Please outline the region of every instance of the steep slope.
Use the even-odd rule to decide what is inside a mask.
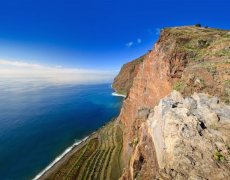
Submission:
[[[96,132],[86,141],[72,151],[49,171],[40,178],[43,179],[119,179],[117,178],[129,180],[136,179],[148,180],[159,179],[198,180],[215,179],[229,179],[230,175],[230,105],[230,50],[230,32],[222,30],[196,27],[175,27],[162,30],[160,37],[152,50],[138,59],[123,66],[112,87],[118,92],[126,95],[119,117]]]
[[[115,91],[120,94],[127,95],[127,92],[128,94],[130,88],[132,87],[134,78],[137,74],[139,67],[139,65],[143,62],[144,58],[147,55],[144,55],[126,64],[124,64],[119,73],[119,74],[120,75],[115,78],[113,83],[112,86]]]
[[[136,76],[134,77],[133,84],[128,93],[128,95],[124,102],[118,119],[124,124],[122,157],[124,165],[126,169],[123,175],[123,179],[133,179],[139,176],[146,179],[151,179],[156,178],[158,171],[158,165],[154,145],[153,139],[145,129],[141,128],[146,120],[149,114],[162,98],[169,94],[174,89],[179,91],[185,96],[191,95],[195,92],[203,92],[220,97],[220,99],[226,103],[229,103],[230,95],[230,89],[229,85],[230,75],[230,32],[222,30],[208,28],[190,27],[177,27],[175,28],[167,28],[162,31],[159,39],[150,53],[146,55],[138,67]],[[122,79],[123,74],[121,72],[116,79]]]

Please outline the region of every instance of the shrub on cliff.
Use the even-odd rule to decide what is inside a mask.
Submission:
[[[195,27],[201,27],[201,24],[197,23],[199,24],[195,24]]]

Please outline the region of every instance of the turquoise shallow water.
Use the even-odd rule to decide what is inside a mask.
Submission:
[[[0,179],[20,179],[20,180],[33,178],[46,167],[59,155],[67,148],[77,141],[82,139],[103,125],[114,117],[116,117],[119,113],[123,98],[111,95],[112,91],[110,84],[91,85],[63,84],[52,84],[39,79],[24,80],[24,79],[6,79],[0,79]]]

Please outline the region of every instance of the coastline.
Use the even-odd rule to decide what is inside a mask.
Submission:
[[[126,98],[126,96],[122,94],[116,93],[118,92],[113,92],[112,95],[114,96],[118,96]]]
[[[115,119],[117,118],[113,118],[105,124],[103,125],[95,131],[81,140],[77,142],[76,142],[65,150],[62,154],[56,157],[54,161],[53,161],[43,170],[36,175],[32,180],[36,180],[45,179],[57,169],[68,159],[81,148],[89,141],[93,138],[97,137],[97,132],[101,129],[102,129],[107,125],[117,120]]]
[[[121,97],[126,98],[126,95],[120,94],[115,91],[117,90],[113,88],[113,87],[111,83],[111,88],[112,88],[114,92],[112,92],[112,96],[117,96]]]
[[[47,177],[61,165],[65,162],[65,160],[69,158],[69,157],[75,153],[91,139],[96,135],[99,130],[103,128],[107,125],[116,120],[116,117],[114,120],[113,118],[105,124],[103,125],[95,131],[93,132],[89,135],[84,138],[83,139],[76,142],[72,145],[66,149],[65,149],[63,153],[62,153],[53,160],[45,169],[40,172],[33,178],[31,179],[34,180],[44,179]],[[122,94],[116,93],[118,92],[114,92],[113,91],[112,96],[117,96],[125,98],[126,96]],[[114,90],[113,87],[112,89]],[[111,86],[112,88],[112,85]]]
[[[49,174],[55,166],[59,166],[64,160],[74,153],[90,139],[96,132],[93,132],[91,135],[87,136],[81,140],[76,142],[65,150],[63,153],[56,157],[54,161],[53,161],[43,170],[35,176],[32,180],[37,180]]]

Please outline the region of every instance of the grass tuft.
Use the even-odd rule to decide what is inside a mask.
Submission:
[[[176,82],[173,86],[173,90],[179,91],[179,92],[183,91],[186,86],[186,83],[181,81]]]
[[[219,161],[224,162],[225,160],[224,154],[223,156],[220,152],[221,151],[215,150],[214,155],[213,156],[216,161]]]

